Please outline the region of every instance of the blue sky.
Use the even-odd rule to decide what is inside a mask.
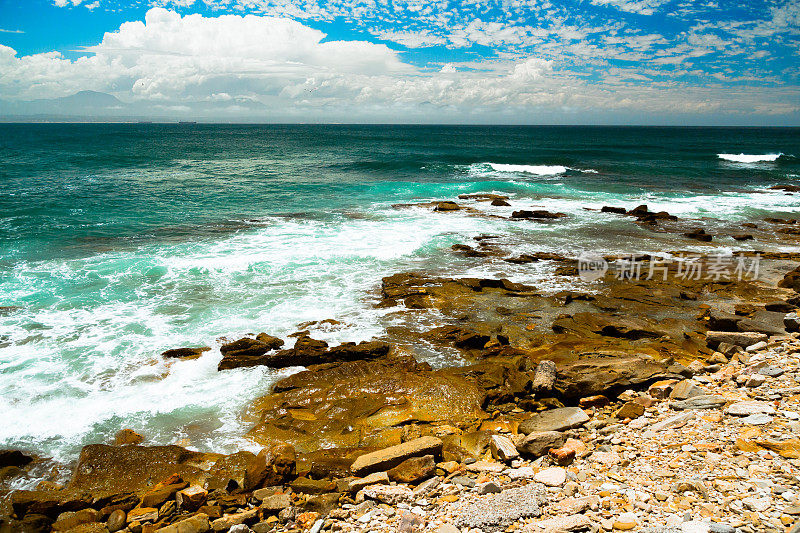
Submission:
[[[93,113],[220,120],[446,122],[771,124],[800,126],[800,0],[735,2],[668,0],[433,0],[161,0],[126,2],[115,0],[0,0],[0,97],[6,110],[34,109],[23,102],[66,97],[84,90],[114,95],[120,104]],[[65,113],[88,114],[70,101],[61,101]]]

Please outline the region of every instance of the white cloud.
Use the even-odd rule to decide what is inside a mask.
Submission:
[[[663,5],[672,0],[591,0],[591,4],[599,6],[611,6],[625,12],[646,15],[652,15]]]

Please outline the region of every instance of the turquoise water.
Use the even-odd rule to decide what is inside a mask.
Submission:
[[[105,441],[122,426],[142,431],[155,444],[185,439],[199,449],[248,448],[240,418],[243,407],[283,374],[260,367],[217,373],[218,349],[194,361],[165,362],[157,355],[165,349],[187,345],[220,346],[220,338],[264,331],[284,337],[304,321],[335,318],[345,325],[313,334],[330,341],[361,340],[381,334],[392,319],[387,310],[374,310],[374,296],[382,276],[403,270],[424,269],[456,275],[501,275],[554,290],[560,287],[546,264],[516,266],[500,261],[480,262],[451,255],[449,247],[481,233],[503,234],[523,250],[576,254],[585,249],[623,252],[674,249],[673,236],[653,233],[614,216],[583,209],[643,203],[685,217],[708,217],[707,226],[800,212],[796,196],[766,189],[774,184],[800,183],[800,129],[322,126],[130,125],[0,125],[0,307],[0,356],[0,446],[19,446],[69,459],[82,444]],[[394,209],[391,204],[446,198],[473,192],[501,192],[511,196],[512,208],[494,208],[474,202],[474,207],[507,216],[514,209],[538,206],[571,214],[562,224],[542,225],[418,209]]]

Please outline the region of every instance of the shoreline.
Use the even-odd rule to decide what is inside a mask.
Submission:
[[[569,530],[626,529],[622,512],[656,511],[703,489],[687,481],[687,490],[670,491],[639,485],[628,490],[649,491],[650,499],[631,498],[628,491],[590,485],[598,476],[576,477],[582,472],[615,473],[606,484],[626,484],[627,446],[645,450],[661,441],[635,433],[669,417],[675,402],[722,394],[707,406],[714,420],[680,419],[682,424],[709,424],[727,431],[739,418],[724,411],[739,401],[771,389],[795,376],[796,329],[787,332],[785,319],[798,307],[798,283],[789,275],[783,289],[774,286],[800,262],[800,253],[764,253],[762,280],[680,279],[678,262],[666,267],[666,279],[618,280],[609,269],[592,290],[565,290],[554,293],[504,279],[443,277],[405,271],[385,278],[377,307],[392,310],[387,334],[371,341],[333,346],[313,338],[313,331],[298,331],[286,341],[264,333],[223,345],[220,371],[244,366],[307,367],[275,383],[271,393],[253,402],[243,422],[251,428],[247,436],[265,448],[258,455],[247,452],[224,455],[136,443],[119,446],[86,445],[72,477],[64,488],[49,480],[35,491],[16,491],[4,498],[0,526],[46,532],[57,518],[63,531],[111,531],[109,520],[124,512],[127,532],[152,532],[185,521],[185,531],[245,531],[239,524],[261,531],[318,530],[386,531],[432,525],[447,533],[443,512],[482,514],[482,504],[510,491],[506,511],[517,506],[526,511],[509,522],[502,516],[485,530],[567,528],[554,522],[535,527],[530,520],[546,517],[570,517]],[[497,238],[478,235],[474,245],[454,245],[452,252],[475,261],[501,258],[511,263],[551,262],[562,279],[579,279],[579,262],[562,256],[514,254]],[[642,226],[706,242],[706,233],[688,228],[700,224],[637,208],[617,213]],[[775,450],[742,437],[744,443],[722,439],[712,448],[679,452],[765,458],[763,450]],[[758,233],[760,243],[770,234],[789,245],[796,237],[797,222],[774,220],[746,230]],[[561,213],[528,210],[511,215],[521,223],[558,224]],[[686,504],[690,514],[727,520],[728,515],[705,508],[708,490],[722,492],[712,481],[704,496]],[[377,468],[353,471],[353,463],[364,455],[400,454]],[[423,361],[433,353],[455,353],[465,365],[435,368]],[[557,423],[528,432],[519,430],[542,414],[558,410]],[[424,205],[440,217],[466,208],[447,199]],[[4,483],[40,462],[4,465]],[[779,451],[770,460],[796,473],[798,466]],[[590,498],[561,505],[563,513],[548,503],[552,497],[573,498]],[[190,350],[162,355],[189,360],[204,353]],[[765,361],[783,373],[772,376],[759,373]],[[675,426],[663,434],[664,442],[681,437]],[[760,500],[743,512],[766,513]],[[750,515],[751,531],[768,531]],[[656,258],[642,255],[642,268],[650,268]],[[504,201],[496,195],[479,194],[481,201]],[[396,450],[420,445],[421,439],[430,444],[412,452]],[[465,476],[476,484],[454,484],[450,481]],[[756,414],[776,415],[762,405]],[[646,526],[639,516],[631,530]],[[756,515],[761,524],[776,517]],[[764,376],[761,384],[753,385],[753,376]],[[709,269],[710,254],[699,261]],[[797,408],[791,398],[784,411]],[[653,383],[674,382],[653,390]],[[758,500],[765,487],[755,485]],[[335,326],[335,318],[320,322]]]

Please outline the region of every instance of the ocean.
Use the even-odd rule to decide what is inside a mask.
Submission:
[[[143,432],[149,443],[184,443],[201,450],[253,449],[241,416],[250,401],[267,392],[275,380],[292,372],[259,367],[218,372],[219,351],[215,349],[192,361],[166,361],[158,355],[168,348],[209,345],[261,331],[285,338],[303,322],[333,318],[342,325],[314,330],[314,336],[333,342],[365,340],[382,334],[393,321],[391,310],[374,307],[382,276],[417,269],[452,276],[506,277],[555,292],[571,282],[556,277],[547,262],[518,265],[492,259],[479,261],[451,253],[450,247],[481,234],[503,235],[524,251],[550,251],[575,256],[587,250],[603,253],[657,252],[703,246],[652,230],[598,210],[606,204],[631,208],[639,204],[702,222],[707,231],[768,217],[798,217],[798,196],[768,188],[780,184],[800,185],[800,129],[607,127],[530,127],[140,124],[4,124],[0,132],[0,447],[23,448],[66,461],[74,458],[83,444],[109,441],[121,427]],[[444,199],[481,191],[510,195],[510,208],[462,200],[476,209],[502,217],[433,212],[428,208],[397,208],[392,205]],[[532,207],[567,213],[569,217],[551,225],[507,220],[512,210]],[[762,249],[756,242],[719,241],[727,250]],[[432,365],[459,364],[443,354],[430,354]]]

